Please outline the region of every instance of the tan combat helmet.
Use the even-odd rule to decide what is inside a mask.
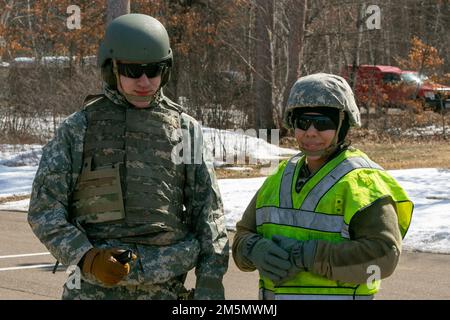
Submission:
[[[347,114],[350,127],[361,127],[360,113],[355,101],[354,95],[351,88],[344,78],[336,75],[323,73],[318,73],[299,78],[294,84],[291,89],[284,117],[284,125],[288,128],[293,128],[293,121],[292,117],[295,109],[302,108],[326,107],[339,109],[339,122],[336,135],[330,147],[324,150],[316,155],[325,155],[336,148],[338,141],[339,132],[341,128],[345,113]]]

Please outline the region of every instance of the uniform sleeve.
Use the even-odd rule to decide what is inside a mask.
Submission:
[[[252,262],[247,258],[247,254],[256,241],[257,241],[263,237],[257,233],[256,218],[256,204],[259,191],[264,189],[265,184],[269,182],[269,177],[275,175],[284,169],[288,161],[284,159],[264,182],[262,186],[255,194],[248,205],[240,221],[237,222],[236,227],[236,232],[233,240],[232,249],[233,259],[237,266],[241,271],[250,272],[256,270],[256,268]]]
[[[196,292],[199,287],[212,289],[209,295],[212,299],[224,299],[223,287],[218,288],[217,285],[221,286],[223,276],[227,270],[229,257],[229,245],[226,228],[223,206],[212,162],[206,161],[202,156],[199,162],[194,159],[199,157],[193,154],[192,163],[186,166],[186,175],[185,204],[190,220],[191,229],[200,243],[200,252],[196,268]],[[201,128],[195,122],[196,130],[200,130],[196,135],[201,135]],[[202,142],[202,136],[198,137]]]
[[[394,271],[397,265],[401,251],[401,236],[398,224],[397,214],[394,208],[394,204],[391,198],[383,198],[356,214],[352,219],[349,226],[350,236],[350,241],[346,241],[339,243],[332,243],[325,241],[318,241],[312,269],[308,270],[332,280],[354,283],[365,283],[369,277],[373,274],[373,270],[368,266],[375,266],[379,267],[381,278],[385,278],[391,275]]]
[[[28,222],[32,230],[37,237],[46,247],[54,257],[66,266],[76,265],[87,251],[93,247],[88,239],[81,230],[69,222],[68,215],[68,208],[70,195],[73,189],[74,179],[73,171],[79,172],[74,166],[81,168],[82,146],[84,131],[77,127],[73,128],[70,121],[65,121],[58,130],[55,136],[43,149],[43,154],[33,184],[28,215]]]
[[[256,225],[256,202],[257,194],[255,194],[246,209],[243,215],[241,220],[237,222],[236,227],[236,233],[233,240],[232,250],[233,258],[236,264],[240,270],[250,272],[256,269],[252,262],[243,254],[246,252],[245,247],[249,239],[257,236]]]

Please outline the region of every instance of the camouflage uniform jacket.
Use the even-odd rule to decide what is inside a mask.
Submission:
[[[69,208],[72,194],[82,167],[84,138],[87,126],[86,112],[82,110],[68,117],[58,129],[53,139],[44,147],[41,161],[34,180],[28,216],[28,221],[33,231],[54,257],[66,266],[77,265],[86,252],[93,247],[103,247],[112,246],[126,248],[132,246],[119,239],[114,239],[114,234],[127,234],[132,237],[134,230],[139,234],[139,226],[114,225],[102,231],[111,234],[111,240],[96,241],[88,236],[83,226],[72,222],[69,216]],[[195,266],[198,283],[207,283],[209,279],[221,281],[228,265],[229,250],[222,203],[212,164],[202,158],[199,164],[186,164],[186,182],[184,186],[185,201],[184,206],[189,216],[191,228],[188,238],[193,239],[199,248],[195,265],[183,265],[183,256],[193,254],[185,245],[160,247],[143,244],[133,244],[134,250],[138,251],[140,268],[135,266],[135,272],[131,271],[127,284],[137,284],[167,281],[171,277],[180,275]],[[201,134],[201,128],[193,118],[183,114],[181,128],[189,130],[191,137],[194,129]],[[127,104],[120,95],[105,88],[105,94],[112,104]],[[173,103],[164,97],[157,103]]]

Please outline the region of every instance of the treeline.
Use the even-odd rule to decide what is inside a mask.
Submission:
[[[156,17],[167,27],[174,52],[174,66],[166,94],[176,101],[183,103],[190,113],[206,125],[219,128],[279,128],[291,85],[300,76],[317,72],[341,73],[345,65],[376,64],[405,66],[446,81],[450,70],[448,62],[450,55],[450,0],[343,0],[180,0],[122,1],[121,5],[129,6],[131,12],[145,13]],[[80,15],[79,28],[70,28],[68,24],[77,12],[68,9],[73,3],[69,0],[0,0],[0,115],[4,120],[18,117],[60,117],[78,110],[85,95],[100,91],[99,72],[92,63],[109,17],[111,1],[77,1]],[[4,121],[2,131],[26,130],[27,123],[18,124],[17,119],[6,127]],[[428,50],[414,52],[418,43],[425,48],[433,48],[433,61],[428,61]],[[44,57],[65,57],[45,63],[36,63]],[[33,57],[35,62],[16,61],[16,57]]]

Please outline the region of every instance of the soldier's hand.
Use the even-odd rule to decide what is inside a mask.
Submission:
[[[274,235],[271,239],[283,249],[289,253],[289,259],[291,262],[292,267],[288,270],[288,276],[283,279],[284,281],[290,278],[300,272],[304,271],[308,271],[312,266],[317,245],[317,241],[312,240],[308,241],[300,241],[290,238],[278,235]]]
[[[248,257],[263,276],[267,277],[275,283],[279,283],[284,278],[288,275],[288,272],[292,266],[289,257],[289,253],[280,247],[274,242],[268,239],[262,238],[256,242],[250,252]]]
[[[196,281],[196,285],[193,300],[225,300],[223,281],[222,283],[222,277],[217,278],[209,276],[198,275]]]
[[[99,281],[107,285],[114,285],[121,281],[130,271],[130,267],[129,263],[121,264],[115,257],[126,251],[115,248],[107,248],[103,249],[97,248],[93,248],[86,253],[83,259],[82,270],[84,273],[93,275]],[[133,255],[133,260],[135,260],[137,256]]]

